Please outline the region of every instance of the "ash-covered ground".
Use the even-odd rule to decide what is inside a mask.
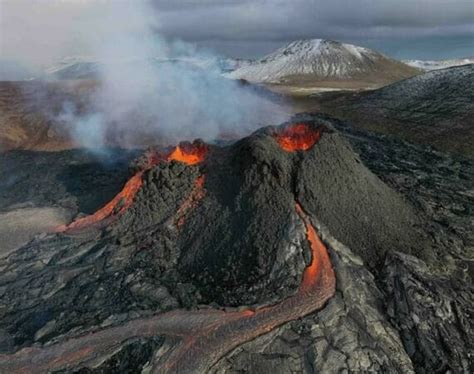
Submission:
[[[229,146],[210,146],[204,161],[191,166],[180,162],[161,162],[143,171],[142,184],[130,206],[102,225],[39,236],[0,261],[0,330],[0,369],[15,372],[32,369],[68,372],[176,372],[165,365],[176,360],[176,352],[196,349],[193,357],[199,356],[193,335],[179,335],[195,323],[196,335],[207,320],[219,327],[218,344],[201,346],[207,360],[196,359],[195,371],[226,372],[334,372],[345,371],[422,372],[472,372],[472,231],[473,183],[474,163],[471,159],[447,155],[387,137],[372,135],[346,127],[340,121],[308,115],[294,119],[319,133],[319,140],[305,151],[286,152],[275,139],[284,127],[267,127]],[[104,170],[97,165],[83,175],[103,175],[91,179],[110,182],[90,190],[42,187],[62,173],[42,177],[46,182],[37,185],[42,197],[36,200],[29,186],[31,179],[16,183],[20,192],[39,205],[51,201],[73,201],[76,211],[90,213],[104,204],[89,191],[100,190],[105,197],[116,194],[141,163],[139,159],[128,172],[122,165]],[[336,278],[335,292],[327,292],[328,304],[302,308],[308,296],[301,288],[315,253],[308,235],[309,221],[325,244]],[[244,340],[237,346],[230,346],[225,332],[227,318],[237,337],[241,328]],[[279,305],[294,307],[282,323],[271,324],[272,318],[277,319]],[[24,153],[7,153],[11,165],[26,165]],[[3,196],[4,208],[18,202],[13,191]],[[245,339],[248,326],[263,333]],[[299,203],[308,218],[303,219],[295,205]],[[81,174],[65,172],[64,181]],[[247,325],[238,325],[241,317],[249,318]],[[171,321],[159,319],[166,311]],[[217,313],[221,323],[211,322]],[[57,360],[49,356],[64,352]]]

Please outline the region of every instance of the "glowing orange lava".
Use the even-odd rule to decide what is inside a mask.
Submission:
[[[299,203],[296,203],[296,210],[299,216],[303,219],[306,229],[306,235],[311,247],[312,259],[310,265],[304,270],[302,282],[300,285],[300,290],[304,291],[305,289],[309,289],[314,286],[318,280],[318,276],[320,264],[319,263],[317,254],[323,254],[327,253],[326,248],[320,238],[317,234],[313,226],[305,215],[301,206]]]
[[[93,214],[82,218],[80,218],[68,225],[59,226],[56,231],[61,232],[68,230],[79,230],[99,222],[113,215],[119,214],[126,210],[131,205],[136,194],[142,185],[142,176],[143,172],[138,172],[128,180],[124,187],[110,202]]]
[[[276,139],[281,148],[288,152],[292,152],[300,150],[304,150],[305,151],[309,149],[320,139],[321,135],[320,131],[307,124],[302,123],[298,124],[294,124],[282,130],[276,135]]]
[[[196,141],[193,143],[182,143],[174,148],[171,152],[167,157],[168,162],[172,160],[182,162],[188,165],[193,165],[201,162],[205,159],[208,149],[205,143]]]

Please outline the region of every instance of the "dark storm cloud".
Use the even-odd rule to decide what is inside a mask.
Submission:
[[[366,38],[389,38],[463,34],[472,34],[474,30],[474,3],[470,0],[334,0],[329,1],[313,0],[255,0],[249,1],[219,0],[186,0],[182,1],[164,0],[154,0],[160,23],[160,30],[164,35],[183,38],[190,41],[203,42],[218,46],[227,41],[233,42],[237,45],[245,41],[254,43],[286,41],[296,39],[317,37],[347,40],[354,40]]]

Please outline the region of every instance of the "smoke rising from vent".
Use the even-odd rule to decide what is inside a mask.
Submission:
[[[220,58],[207,51],[198,51],[193,45],[179,41],[166,41],[157,34],[158,21],[149,1],[91,1],[40,2],[51,9],[51,13],[45,12],[30,12],[30,16],[24,15],[24,2],[20,1],[17,7],[9,3],[10,16],[18,12],[24,22],[32,21],[32,29],[41,24],[50,25],[43,32],[43,37],[48,37],[52,30],[60,36],[45,44],[45,48],[34,58],[24,44],[37,42],[37,35],[31,37],[25,36],[20,53],[9,57],[26,62],[36,62],[45,65],[48,59],[67,56],[73,50],[82,51],[97,63],[98,85],[87,99],[88,104],[85,108],[73,101],[65,102],[61,111],[53,120],[64,124],[79,145],[93,148],[111,144],[130,146],[157,143],[172,144],[179,140],[191,140],[198,137],[209,140],[231,135],[240,136],[260,126],[280,122],[287,118],[287,113],[281,106],[257,93],[255,89],[221,77]],[[65,22],[64,17],[71,19],[71,23]],[[71,5],[75,12],[65,4]]]

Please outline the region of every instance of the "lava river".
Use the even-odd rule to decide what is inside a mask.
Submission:
[[[75,338],[43,348],[35,347],[25,348],[11,355],[0,355],[0,372],[16,373],[47,372],[75,366],[86,366],[93,363],[98,356],[112,353],[126,340],[137,337],[165,336],[175,338],[176,344],[167,352],[151,363],[153,373],[205,373],[223,356],[240,345],[272,330],[285,323],[305,316],[321,308],[334,295],[336,282],[335,275],[326,246],[319,237],[303,207],[296,201],[294,209],[304,225],[312,256],[310,264],[304,270],[301,283],[295,294],[274,305],[232,312],[214,309],[188,310],[176,310],[150,317],[133,320],[120,326],[109,328]],[[302,141],[299,137],[289,148],[279,142],[283,149],[290,152],[308,149],[319,139],[319,134],[310,134],[310,139]],[[188,203],[183,204],[185,211],[191,207],[193,201],[200,198],[203,180],[200,179]],[[178,221],[182,215],[178,213]]]

